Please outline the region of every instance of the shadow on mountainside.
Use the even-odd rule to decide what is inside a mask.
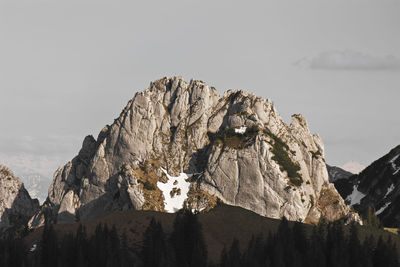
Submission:
[[[31,199],[29,194],[23,186],[21,186],[10,208],[6,208],[3,213],[0,220],[0,237],[4,238],[10,235],[19,235],[25,229],[27,224],[30,219],[40,208],[38,199]]]

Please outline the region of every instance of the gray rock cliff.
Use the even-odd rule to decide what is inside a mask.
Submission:
[[[90,220],[113,210],[137,209],[165,211],[166,198],[179,206],[182,193],[188,206],[197,210],[206,210],[212,208],[218,200],[252,210],[264,216],[316,223],[321,219],[334,220],[344,217],[354,219],[358,216],[352,213],[329,180],[324,158],[324,146],[319,136],[310,132],[305,119],[300,115],[293,115],[291,124],[287,125],[277,112],[272,102],[241,90],[230,90],[220,97],[216,90],[203,82],[193,80],[188,83],[179,77],[161,79],[150,84],[149,88],[136,94],[112,125],[105,126],[96,139],[91,136],[86,137],[79,153],[74,159],[56,171],[46,200],[41,211],[32,218],[30,225],[34,227],[43,223],[44,213],[49,212],[54,222],[61,223]],[[171,192],[161,192],[159,183],[169,184],[171,179]],[[191,174],[183,183],[170,177],[181,177],[182,173]],[[189,189],[185,194],[186,183]]]
[[[6,167],[0,164],[0,234],[11,228],[15,229],[26,224],[31,217],[38,211],[39,207],[39,202],[35,199],[31,199],[21,180],[14,176],[13,172]]]

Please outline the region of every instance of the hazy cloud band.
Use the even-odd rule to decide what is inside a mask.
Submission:
[[[350,50],[346,50],[344,51],[325,51],[314,57],[304,58],[296,62],[295,65],[304,68],[315,69],[338,70],[400,70],[400,59],[392,55],[388,55],[383,57],[374,56],[359,52]]]

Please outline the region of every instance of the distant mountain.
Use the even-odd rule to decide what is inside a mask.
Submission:
[[[27,153],[17,153],[13,155],[9,155],[3,152],[2,154],[0,151],[0,162],[5,165],[12,169],[14,174],[22,180],[26,189],[29,193],[32,198],[36,198],[42,203],[46,200],[48,193],[49,186],[52,180],[52,174],[59,164],[59,162],[63,162],[65,161],[58,158],[54,158],[40,155],[35,155]]]
[[[366,214],[369,206],[375,209],[378,216],[386,227],[400,227],[400,146],[397,146],[384,156],[374,162],[365,169],[359,174],[346,179],[340,179],[335,181],[335,186],[341,195],[349,205],[354,205],[354,208],[362,214]]]
[[[355,175],[354,174],[343,169],[339,167],[333,166],[326,164],[327,169],[329,177],[329,181],[332,183],[336,181],[337,180],[343,179],[347,179],[353,175]]]
[[[48,192],[48,188],[51,181],[50,182],[48,178],[43,177],[43,175],[36,173],[24,173],[19,175],[22,180],[23,180],[25,188],[29,193],[32,198],[36,198],[37,199],[42,203],[46,200]]]
[[[48,210],[54,223],[67,223],[94,219],[112,211],[129,209],[174,212],[185,205],[194,210],[208,210],[214,207],[218,201],[248,209],[266,217],[279,218],[285,217],[290,220],[316,223],[323,219],[331,221],[343,218],[356,220],[358,215],[353,213],[345,204],[333,185],[329,183],[324,157],[324,146],[319,136],[310,132],[305,118],[299,114],[293,115],[290,125],[285,124],[271,101],[241,90],[230,90],[220,97],[215,89],[200,81],[193,80],[188,83],[179,77],[161,79],[150,84],[149,88],[136,94],[128,103],[116,120],[102,129],[96,139],[92,136],[87,136],[78,155],[55,172],[48,197],[40,213],[33,218],[31,226],[43,224],[43,213]]]
[[[350,172],[354,174],[359,174],[364,168],[365,170],[365,166],[359,163],[360,162],[351,161],[344,164],[345,165],[340,166],[340,168],[346,171]]]
[[[0,234],[7,230],[11,228],[15,229],[26,224],[33,214],[38,211],[39,207],[39,203],[37,199],[32,199],[19,178],[15,177],[12,171],[6,167],[0,164]]]

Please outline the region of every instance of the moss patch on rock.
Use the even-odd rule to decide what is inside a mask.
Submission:
[[[227,128],[219,130],[216,134],[209,134],[210,140],[212,140],[213,144],[217,145],[221,145],[232,148],[237,149],[242,149],[247,147],[253,144],[255,140],[255,137],[259,134],[259,129],[258,125],[254,124],[253,126],[247,127],[245,132],[243,134],[235,132],[235,128]]]
[[[143,210],[166,211],[164,209],[164,197],[162,191],[157,187],[157,183],[160,179],[155,172],[154,168],[157,168],[153,165],[159,164],[151,160],[147,160],[144,164],[140,164],[139,168],[133,171],[134,174],[138,181],[139,185],[142,189],[145,202],[142,207]]]
[[[318,150],[316,151],[310,151],[311,155],[312,153],[312,158],[316,158],[316,159],[322,156],[321,152]]]
[[[300,186],[303,182],[302,176],[298,171],[301,169],[298,163],[292,161],[290,157],[288,152],[290,150],[287,144],[280,138],[272,133],[268,130],[264,130],[264,134],[268,135],[271,138],[272,152],[274,154],[272,158],[280,167],[280,171],[286,171],[290,181],[290,183],[296,186]]]
[[[199,207],[203,207],[202,211],[209,211],[214,208],[217,204],[218,202],[218,198],[214,196],[203,190],[199,189],[196,188],[196,185],[193,185],[190,189],[188,193],[188,197],[186,201],[187,206],[192,209],[198,209]]]

